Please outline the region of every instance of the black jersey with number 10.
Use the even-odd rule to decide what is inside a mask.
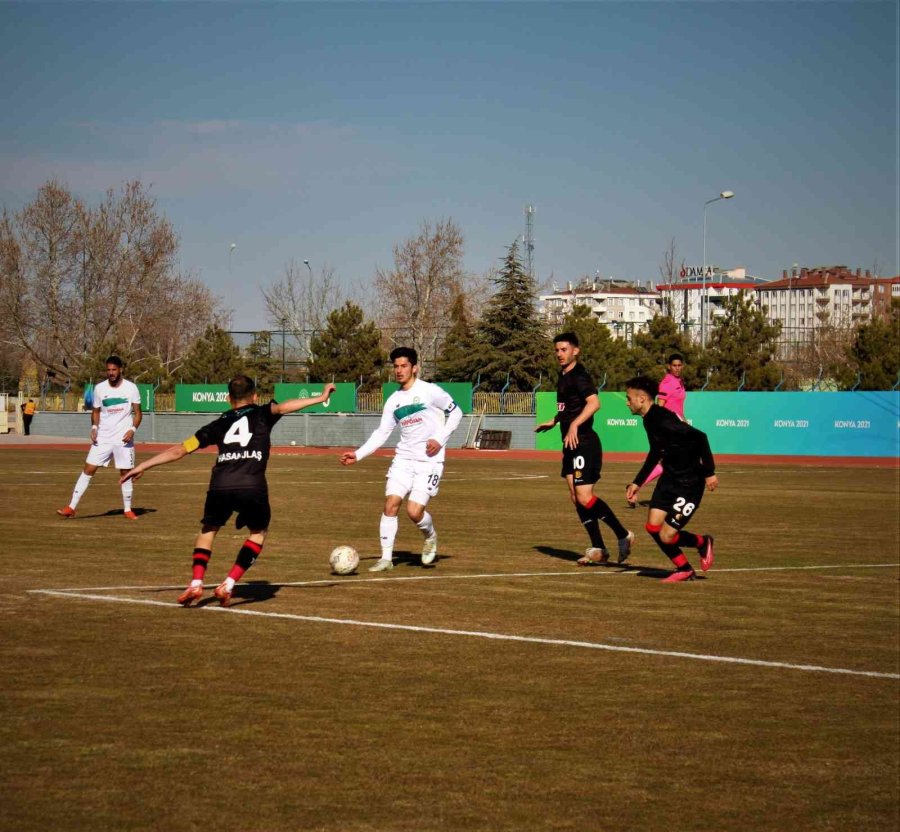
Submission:
[[[576,363],[569,371],[561,374],[558,381],[557,390],[557,405],[558,411],[557,420],[560,426],[562,437],[566,435],[572,422],[581,414],[587,402],[588,397],[597,394],[597,390],[587,370],[580,364]],[[593,430],[593,415],[578,426],[578,434],[587,434]]]
[[[257,489],[267,490],[265,474],[271,446],[270,432],[281,416],[272,412],[271,404],[259,405],[248,405],[223,413],[220,418],[206,425],[196,432],[195,436],[201,448],[216,445],[218,449],[218,456],[211,475],[210,490]]]

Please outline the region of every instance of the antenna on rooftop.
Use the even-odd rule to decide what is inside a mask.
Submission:
[[[526,226],[526,232],[524,238],[525,260],[526,271],[531,279],[534,279],[534,246],[533,225],[535,209],[531,204],[525,206]]]

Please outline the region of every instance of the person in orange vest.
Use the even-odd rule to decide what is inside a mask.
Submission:
[[[30,427],[36,410],[36,406],[33,400],[29,399],[26,403],[22,404],[21,408],[23,413],[23,417],[24,435],[30,435]]]

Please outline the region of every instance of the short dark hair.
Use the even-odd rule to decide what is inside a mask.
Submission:
[[[625,385],[627,389],[638,390],[644,392],[653,399],[657,397],[659,389],[657,383],[651,378],[644,376],[636,376],[626,381]]]
[[[669,356],[667,360],[667,364],[671,364],[672,362],[677,360],[684,362],[683,356],[679,353],[674,353]]]
[[[123,365],[123,361],[119,356],[115,355],[111,355],[105,359],[105,364],[113,364],[121,369]]]
[[[396,347],[390,354],[390,359],[392,363],[399,358],[408,358],[410,362],[413,366],[418,365],[418,357],[417,352],[415,349],[408,347]]]
[[[238,375],[231,379],[228,385],[228,389],[229,397],[237,402],[251,397],[255,391],[255,382],[249,377],[245,375]]]
[[[576,333],[570,331],[558,334],[554,338],[554,344],[562,342],[566,342],[576,347],[580,346],[578,337]]]

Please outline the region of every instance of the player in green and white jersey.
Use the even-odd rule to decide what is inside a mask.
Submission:
[[[121,475],[127,474],[135,465],[134,435],[141,422],[140,394],[136,385],[122,376],[123,361],[119,356],[111,355],[106,360],[107,380],[95,385],[93,392],[91,422],[91,444],[83,470],[77,481],[69,502],[65,507],[57,510],[57,514],[65,518],[74,517],[76,507],[99,467],[106,467],[112,459]],[[133,483],[128,481],[121,485],[124,513],[126,519],[137,520],[137,515],[132,511]]]
[[[418,358],[416,350],[401,346],[390,353],[396,381],[401,385],[385,402],[380,425],[359,449],[343,453],[340,459],[342,465],[353,465],[371,454],[385,443],[395,427],[400,424],[401,434],[387,478],[384,508],[380,523],[381,559],[368,570],[376,572],[393,569],[393,549],[398,527],[398,515],[403,499],[407,497],[406,510],[410,519],[420,530],[425,538],[421,559],[423,565],[431,565],[437,557],[437,536],[431,515],[425,510],[429,500],[437,495],[442,474],[446,443],[462,419],[462,412],[448,393],[436,385],[418,379]]]

